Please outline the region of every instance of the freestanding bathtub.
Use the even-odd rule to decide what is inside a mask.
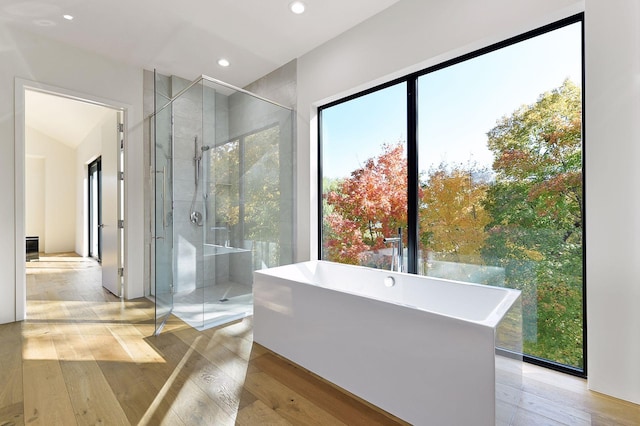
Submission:
[[[520,291],[478,285],[322,261],[311,261],[254,272],[254,341],[344,389],[404,420],[416,425],[480,425],[509,424],[518,403],[521,387],[522,360]]]

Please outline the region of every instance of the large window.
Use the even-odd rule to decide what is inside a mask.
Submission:
[[[575,17],[321,108],[320,121],[322,202],[321,255],[322,259],[389,269],[393,247],[384,243],[384,237],[395,236],[399,227],[405,231],[405,270],[415,273],[496,286],[517,288],[523,291],[524,349],[528,359],[584,375],[584,319],[582,109],[582,16]]]

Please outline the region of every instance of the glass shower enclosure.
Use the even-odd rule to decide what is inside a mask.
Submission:
[[[191,81],[155,74],[155,109],[153,117],[152,175],[154,191],[153,238],[152,262],[156,313],[156,334],[160,332],[171,313],[196,329],[204,329],[242,318],[253,313],[252,286],[254,270],[291,263],[293,258],[293,114],[291,109],[206,76]]]

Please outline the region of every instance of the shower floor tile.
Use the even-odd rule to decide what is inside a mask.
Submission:
[[[202,330],[240,319],[253,314],[253,298],[251,286],[232,282],[226,282],[174,294],[174,303],[173,314],[194,328]]]

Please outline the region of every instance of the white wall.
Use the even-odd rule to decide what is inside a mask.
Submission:
[[[587,0],[585,13],[586,43],[586,130],[586,155],[587,316],[589,385],[590,389],[640,403],[640,280],[638,273],[640,258],[640,119],[640,2],[630,0]]]
[[[83,256],[88,256],[88,165],[101,155],[103,142],[101,128],[104,123],[98,123],[79,146],[76,148],[75,163],[74,167],[77,178],[75,187],[76,195],[76,200],[75,209],[77,218],[75,236],[75,252]],[[113,124],[116,121],[114,117],[108,117],[104,121],[108,121]],[[110,142],[115,145],[117,142],[115,139]]]
[[[24,195],[15,193],[16,183],[14,179],[16,167],[21,168],[20,164],[15,165],[15,131],[16,109],[20,118],[22,106],[18,103],[14,106],[16,78],[24,79],[108,101],[127,110],[127,126],[126,171],[127,187],[125,196],[127,205],[125,213],[127,249],[125,276],[128,286],[125,290],[125,297],[130,298],[143,296],[142,264],[138,255],[143,252],[143,216],[142,103],[142,69],[120,63],[87,51],[75,48],[31,34],[0,25],[0,106],[0,194],[3,201],[0,205],[0,234],[7,237],[0,240],[0,324],[23,318],[25,305],[19,301],[16,306],[16,293],[21,301],[25,288],[15,284],[24,280],[16,275],[23,275],[24,269],[19,262],[24,258],[24,253],[16,249],[22,243],[14,241],[16,222],[23,223],[22,219],[16,217],[16,200],[21,201]]]
[[[40,250],[46,253],[74,252],[75,248],[76,216],[74,207],[75,203],[75,184],[76,178],[74,166],[74,159],[75,153],[74,149],[32,128],[27,127],[25,136],[26,142],[26,154],[44,157],[44,210],[40,212],[44,223],[44,237],[40,244]],[[25,175],[30,171],[26,169]],[[27,231],[29,222],[27,221]]]
[[[39,236],[39,251],[43,251],[46,242],[45,237],[45,158],[40,156],[32,156],[27,154],[25,168],[25,204],[26,208],[25,223],[26,236]]]
[[[542,0],[530,2],[506,0],[456,0],[446,1],[402,0],[395,5],[303,56],[298,60],[298,143],[297,166],[298,204],[297,261],[317,258],[317,167],[316,107],[327,102],[508,38],[585,10],[586,44],[586,194],[588,369],[590,389],[640,404],[640,305],[640,284],[635,266],[640,258],[640,175],[638,171],[640,124],[640,14],[638,2],[630,0]]]

